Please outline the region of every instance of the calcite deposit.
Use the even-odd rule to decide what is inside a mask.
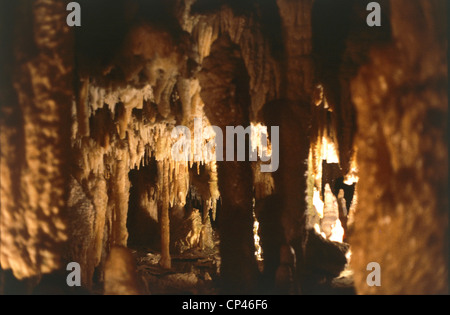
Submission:
[[[379,0],[381,25],[372,27],[366,23],[368,0],[250,0],[246,1],[224,0],[80,0],[81,26],[67,26],[67,0],[19,0],[0,2],[0,168],[0,293],[8,293],[18,282],[27,294],[48,277],[64,278],[68,262],[80,263],[82,289],[95,294],[140,294],[172,291],[237,294],[302,294],[327,292],[343,270],[354,275],[349,292],[361,294],[448,294],[448,126],[446,0]],[[216,159],[216,153],[235,154],[237,146],[223,140],[223,147],[214,146],[217,127],[225,133],[228,126],[257,130],[243,141],[259,155],[255,162],[247,151],[245,161]],[[381,287],[367,285],[367,265],[373,261],[381,264]],[[262,171],[263,154],[279,153],[278,167],[272,173]],[[190,147],[180,139],[180,125],[193,137]],[[174,152],[183,152],[185,159],[174,159]],[[269,138],[265,145],[261,139],[261,132]],[[52,286],[65,286],[63,280]]]

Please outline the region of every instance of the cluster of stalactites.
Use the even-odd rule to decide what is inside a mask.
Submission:
[[[96,176],[103,176],[108,179],[115,163],[122,161],[129,170],[138,169],[149,164],[153,159],[166,166],[167,174],[158,174],[159,180],[165,175],[169,180],[169,198],[167,202],[171,205],[184,205],[189,187],[189,168],[197,167],[201,164],[207,164],[210,172],[216,172],[215,161],[196,156],[196,163],[194,163],[194,152],[191,152],[191,157],[185,161],[175,161],[172,156],[172,148],[178,139],[172,137],[172,131],[176,126],[175,118],[161,119],[157,106],[147,105],[155,101],[152,87],[148,85],[140,89],[130,87],[122,89],[108,90],[91,85],[86,87],[87,93],[84,104],[73,105],[73,117],[75,122],[72,129],[72,145],[79,153],[80,158],[78,162],[81,173],[78,179],[87,179],[92,174]],[[208,130],[209,122],[203,113],[203,105],[198,94],[199,89],[198,82],[192,81],[184,85],[184,93],[179,93],[183,105],[188,103],[185,118],[186,127],[191,128],[193,136],[193,119],[201,116],[202,130]],[[80,125],[89,126],[89,119],[93,119],[99,110],[105,112],[113,127],[108,129],[108,126],[98,126],[102,123],[106,125],[105,119],[93,121],[97,124],[93,130],[88,130],[88,136],[84,136],[80,131]],[[80,107],[85,107],[85,121],[80,121],[79,111]],[[142,115],[134,115],[132,110],[142,110]],[[217,193],[213,192],[212,196],[217,197]],[[209,141],[211,137],[209,137],[203,141]],[[192,108],[191,103],[196,103]],[[118,103],[124,105],[119,107]]]
[[[105,78],[81,78],[78,93],[72,107],[72,145],[77,163],[76,178],[88,190],[85,194],[92,198],[97,213],[103,213],[113,199],[116,213],[126,215],[130,183],[127,173],[135,169],[144,171],[143,167],[156,163],[155,183],[146,184],[145,194],[140,197],[140,202],[146,205],[155,218],[160,205],[171,207],[186,205],[186,197],[199,199],[206,208],[211,210],[215,218],[217,201],[220,197],[218,186],[215,153],[204,149],[199,156],[193,145],[186,160],[174,161],[171,150],[178,139],[172,138],[172,132],[178,124],[188,127],[193,137],[195,130],[195,119],[200,117],[202,124],[201,148],[209,148],[205,144],[214,142],[215,134],[210,132],[210,123],[204,114],[200,83],[194,75],[189,75],[185,68],[185,57],[167,36],[148,25],[141,25],[132,29],[125,39],[126,46],[117,58],[120,62],[104,69]],[[249,76],[250,120],[258,120],[264,104],[280,97],[281,76],[277,63],[271,55],[269,43],[262,34],[257,19],[235,15],[231,9],[224,8],[216,14],[191,16],[190,5],[194,2],[187,0],[183,10],[177,14],[181,27],[190,34],[192,46],[189,50],[189,58],[193,58],[200,68],[204,59],[210,55],[212,44],[221,36],[226,34],[239,48]],[[271,173],[261,173],[259,161],[252,165],[256,200],[263,199],[274,192],[274,182]],[[201,169],[205,169],[208,175],[206,185],[196,193],[197,183],[192,183],[190,174]],[[127,79],[119,84],[108,84],[108,74],[117,66]],[[123,227],[126,217],[119,222],[120,227],[117,239],[126,243],[127,232]],[[137,65],[128,62],[134,56],[140,56],[144,63]],[[257,153],[265,149],[270,154],[270,143],[264,148],[255,140]],[[99,225],[97,245],[101,244],[101,225]],[[142,83],[141,76],[142,72],[147,80]],[[156,40],[161,45],[153,45]],[[259,125],[259,131],[265,128]],[[95,196],[105,196],[100,199]]]
[[[210,55],[212,44],[222,35],[228,35],[233,43],[240,47],[242,57],[249,75],[249,92],[251,97],[250,112],[251,118],[257,118],[264,105],[269,102],[280,97],[281,74],[276,61],[271,54],[269,42],[263,35],[257,20],[249,17],[235,15],[230,7],[223,7],[221,11],[216,14],[210,15],[190,15],[190,7],[195,1],[187,0],[184,10],[179,16],[179,21],[184,31],[188,32],[192,36],[194,44],[194,51],[198,52],[198,63],[201,64],[205,58]]]
[[[72,145],[80,152],[79,167],[81,173],[78,179],[87,178],[92,174],[108,178],[113,164],[118,160],[123,161],[128,169],[140,169],[153,159],[169,164],[176,187],[171,188],[170,202],[184,204],[187,191],[187,169],[207,164],[210,171],[215,172],[215,158],[208,155],[209,151],[203,152],[201,157],[191,155],[187,162],[173,162],[171,149],[175,140],[170,136],[176,123],[174,110],[172,106],[174,100],[182,105],[182,119],[181,124],[190,128],[193,136],[193,119],[201,116],[203,131],[208,130],[209,123],[203,112],[203,102],[200,96],[201,88],[198,80],[195,76],[189,77],[182,75],[182,56],[177,55],[176,49],[163,50],[148,44],[150,39],[159,38],[163,47],[171,48],[171,42],[149,26],[134,27],[127,36],[124,56],[133,55],[143,56],[148,61],[140,71],[144,71],[149,79],[145,87],[133,84],[135,77],[140,75],[138,69],[122,65],[111,65],[105,73],[117,66],[121,67],[127,78],[127,85],[105,87],[105,83],[97,84],[95,78],[82,78],[76,101],[73,107]],[[222,34],[228,34],[233,42],[240,47],[242,56],[250,78],[251,116],[257,117],[264,104],[279,96],[280,75],[275,61],[271,56],[269,44],[262,34],[256,19],[235,15],[231,9],[225,8],[215,15],[191,15],[190,8],[194,1],[186,1],[186,5],[177,15],[181,27],[191,35],[195,61],[200,65],[205,58],[209,56],[213,42]],[[273,189],[273,181],[270,175],[261,174],[256,168],[254,178],[259,196],[271,195]],[[142,117],[137,117],[133,114],[134,110],[142,111]],[[202,141],[210,143],[214,135],[205,137]],[[105,120],[110,122],[110,126],[104,126]],[[101,116],[97,120],[89,121],[97,116]],[[213,196],[219,195],[214,191]]]

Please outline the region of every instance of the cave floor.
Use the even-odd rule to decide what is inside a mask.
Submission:
[[[218,294],[218,279],[220,264],[220,257],[218,249],[199,250],[193,249],[178,255],[172,255],[172,268],[169,270],[164,269],[159,265],[160,253],[143,248],[137,248],[132,251],[136,258],[137,264],[137,272],[143,283],[144,291],[149,294],[156,295],[170,295],[174,294],[199,295],[213,295]]]
[[[328,281],[319,281],[315,282],[308,287],[303,294],[308,295],[356,295],[354,284],[353,275],[353,271],[347,267],[341,272],[339,276]]]
[[[137,262],[137,270],[143,291],[147,294],[156,295],[215,295],[219,294],[219,282],[220,256],[218,248],[203,250],[191,249],[181,254],[172,256],[172,268],[169,270],[164,269],[159,265],[160,253],[141,246],[132,250]],[[322,281],[316,282],[307,289],[303,293],[307,295],[354,295],[355,291],[353,281],[353,272],[347,267],[339,276],[329,281]]]

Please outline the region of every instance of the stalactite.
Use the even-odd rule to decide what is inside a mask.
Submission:
[[[106,89],[91,84],[89,100],[91,115],[98,111],[103,118],[97,124],[104,127],[97,127],[91,133],[96,141],[89,140],[77,134],[77,140],[72,142],[77,145],[83,159],[80,168],[83,172],[81,178],[87,179],[89,183],[93,183],[92,176],[105,176],[107,181],[111,183],[114,191],[121,191],[119,195],[114,192],[114,200],[112,216],[114,236],[111,240],[112,244],[119,242],[123,245],[126,233],[124,222],[126,222],[125,202],[127,186],[121,187],[119,181],[124,178],[127,171],[149,165],[150,161],[149,157],[154,156],[156,160],[166,164],[167,170],[167,191],[161,190],[150,193],[141,193],[140,202],[141,208],[151,212],[157,204],[161,207],[172,207],[178,205],[184,205],[189,188],[188,163],[171,162],[171,147],[175,141],[170,136],[171,128],[175,127],[175,122],[171,121],[156,122],[155,110],[152,102],[156,101],[151,87],[147,85],[142,88],[126,88]],[[193,105],[189,110],[192,115],[204,117],[202,108],[203,104],[199,98],[199,85],[197,80],[186,80],[181,89],[186,88],[186,98],[182,102],[189,102]],[[105,216],[105,211],[99,211],[97,227],[106,226],[101,216]],[[214,200],[213,205],[218,197],[217,188],[211,188],[215,193],[206,198]],[[107,249],[101,249],[101,242],[95,245],[98,254],[103,253]],[[101,207],[109,201],[99,199],[96,203],[96,207]],[[142,116],[136,116],[135,109],[142,109]],[[118,129],[106,127],[108,123],[117,125]],[[217,178],[211,182],[212,187],[217,187]],[[209,124],[207,120],[203,120],[204,130]],[[117,173],[120,168],[121,172],[121,177]],[[105,137],[109,145],[105,146]],[[94,201],[97,198],[90,193]],[[103,108],[100,104],[107,104]],[[208,165],[216,163],[210,161]],[[191,161],[194,156],[191,152]]]
[[[339,269],[309,261],[328,241],[339,229],[336,208],[354,246],[355,283],[359,293],[447,293],[449,287],[442,281],[448,274],[446,253],[448,216],[438,209],[447,209],[447,162],[446,121],[446,41],[442,41],[445,9],[442,0],[382,0],[382,27],[366,28],[366,1],[290,0],[262,1],[220,1],[198,0],[155,1],[116,1],[106,7],[83,0],[83,27],[71,29],[66,26],[66,1],[45,0],[1,2],[0,36],[6,34],[6,55],[0,57],[6,85],[0,84],[0,145],[1,189],[0,256],[1,270],[11,269],[17,279],[34,278],[62,269],[65,262],[76,261],[82,265],[83,286],[92,287],[95,268],[97,280],[105,280],[105,293],[138,293],[133,275],[133,259],[128,251],[114,247],[160,242],[162,268],[171,268],[171,250],[206,249],[215,247],[211,223],[219,225],[222,287],[224,293],[254,293],[259,282],[254,252],[254,221],[258,220],[264,259],[262,283],[266,293],[301,293],[300,283],[308,285],[308,268],[336,276],[344,260],[338,251]],[[205,147],[216,139],[211,126],[251,126],[266,134],[265,126],[280,126],[280,168],[273,174],[260,172],[261,162],[216,162],[215,154]],[[175,141],[170,134],[177,125],[186,126],[194,136],[201,126],[201,148],[192,145],[186,161],[175,161],[170,153]],[[382,263],[383,287],[369,289],[365,283],[367,259]],[[353,202],[334,185],[337,176],[327,176],[331,162],[346,185],[359,184]],[[221,213],[216,219],[216,208],[220,197]],[[263,146],[252,138],[255,151]],[[334,220],[324,223],[330,210]]]
[[[181,20],[181,24],[192,25],[187,30],[192,34],[198,46],[199,62],[202,63],[204,59],[210,55],[212,45],[217,39],[221,33],[228,34],[232,42],[240,46],[243,59],[250,77],[251,110],[251,119],[258,119],[261,110],[266,103],[281,96],[280,92],[281,77],[279,67],[276,62],[270,51],[269,39],[264,38],[260,28],[258,18],[251,19],[244,17],[235,15],[231,8],[225,7],[216,15],[205,16],[201,15],[186,16]]]
[[[150,27],[144,25],[131,30],[125,41],[130,45],[123,53],[123,57],[118,57],[116,66],[123,69],[129,83],[134,82],[139,71],[137,66],[127,68],[125,63],[131,51],[134,55],[146,56],[150,61],[142,69],[149,82],[144,88],[111,84],[108,88],[104,80],[90,82],[88,89],[89,118],[99,109],[108,108],[110,117],[117,117],[118,103],[123,104],[119,117],[113,120],[118,129],[117,133],[107,128],[101,129],[94,134],[97,143],[83,139],[84,133],[79,128],[77,143],[84,161],[80,167],[83,171],[82,178],[88,178],[90,173],[99,174],[111,174],[111,180],[114,188],[116,162],[109,162],[111,157],[120,156],[129,164],[130,168],[138,168],[149,163],[144,156],[154,156],[157,161],[166,161],[171,182],[168,186],[167,199],[158,192],[156,197],[161,204],[168,202],[168,207],[186,203],[189,181],[186,163],[170,163],[170,146],[174,143],[169,141],[172,122],[168,129],[167,122],[156,123],[150,104],[155,103],[161,116],[167,118],[171,111],[170,98],[176,82],[182,106],[184,123],[194,128],[191,123],[193,117],[205,117],[202,110],[204,105],[200,96],[200,86],[197,79],[175,79],[180,72],[177,52],[167,49],[172,45],[167,34],[159,34]],[[269,95],[275,96],[275,91],[260,93],[262,88],[267,91],[272,88],[271,82],[280,82],[274,75],[274,65],[268,52],[268,46],[260,35],[256,40],[251,33],[259,30],[256,24],[251,31],[243,26],[252,22],[235,16],[229,9],[220,14],[221,28],[230,34],[232,39],[242,47],[248,68],[252,73],[251,80],[255,117]],[[218,37],[219,27],[213,23],[214,16],[192,18],[181,14],[186,29],[196,36],[200,62],[209,55],[212,43]],[[209,192],[201,197],[207,210],[212,209],[212,216],[215,217],[216,200],[219,198],[216,166],[214,161],[206,163],[210,175]],[[132,109],[142,108],[152,122],[149,126],[132,115]],[[159,49],[148,44],[148,38],[158,38],[167,45],[155,55],[155,51]],[[209,152],[202,152],[202,161],[196,164],[197,168],[204,163],[204,159],[212,159],[206,156]],[[203,118],[203,129],[209,126],[209,121]],[[260,73],[258,67],[264,67],[264,71]],[[253,56],[260,56],[255,63]],[[191,168],[196,166],[190,162]],[[270,182],[270,177],[264,181]],[[204,216],[204,223],[208,220]],[[82,112],[76,115],[83,116]],[[204,141],[214,140],[210,138]],[[194,155],[192,151],[191,160]]]
[[[158,163],[163,163],[168,183],[162,182],[167,188],[147,197],[157,201],[164,209],[184,205],[190,184],[188,166],[199,169],[205,165],[209,180],[200,198],[204,205],[203,229],[207,229],[208,213],[212,209],[212,216],[215,220],[216,201],[219,197],[216,162],[203,151],[199,161],[192,161],[195,153],[191,152],[189,164],[171,162],[170,151],[173,141],[169,135],[176,123],[172,97],[179,97],[183,110],[183,124],[187,124],[193,132],[193,118],[202,117],[202,129],[211,125],[202,110],[212,105],[203,103],[199,80],[194,76],[187,75],[183,48],[175,46],[173,35],[144,22],[130,27],[124,34],[124,46],[111,53],[111,57],[106,64],[100,66],[102,75],[82,71],[76,105],[72,114],[74,118],[72,144],[77,157],[77,180],[84,183],[83,188],[84,192],[92,202],[96,211],[94,226],[93,265],[97,266],[108,248],[101,248],[105,243],[125,245],[127,237],[125,222],[129,187],[128,172],[133,169],[139,170],[150,163],[149,157],[154,157]],[[248,122],[250,118],[255,121],[261,121],[260,112],[264,104],[281,97],[280,86],[283,80],[280,66],[272,54],[271,47],[273,38],[266,38],[261,28],[262,10],[248,16],[236,14],[230,7],[225,7],[217,13],[204,15],[189,15],[190,1],[177,16],[183,28],[191,35],[194,45],[187,54],[200,65],[210,55],[212,44],[221,36],[228,35],[231,42],[238,47],[243,67],[248,74],[248,97],[249,113],[237,113],[248,117],[242,123]],[[308,77],[308,60],[302,57],[308,55],[308,19],[303,16],[291,20],[289,4],[280,1],[279,5],[284,13],[284,24],[289,38],[297,30],[302,34],[301,45],[295,40],[296,49],[302,45],[301,56],[291,56],[294,50],[287,47],[291,59],[300,60],[301,66],[289,72],[302,71]],[[257,199],[265,199],[274,192],[274,180],[270,174],[264,174],[255,169],[253,179]],[[242,224],[252,223],[250,212]],[[299,75],[291,83],[295,85],[301,82]],[[250,168],[247,164],[244,173],[248,175]],[[214,136],[210,135],[204,142],[213,140]],[[306,24],[290,25],[304,20]],[[227,177],[233,182],[233,174]],[[106,230],[105,238],[100,234]],[[85,69],[86,65],[82,64],[80,69]],[[308,9],[300,5],[300,9]],[[177,88],[174,94],[175,83]]]
[[[199,60],[200,64],[210,53],[212,44],[218,37],[218,27],[216,27],[206,20],[199,20],[195,25],[192,32],[197,38],[198,44]]]

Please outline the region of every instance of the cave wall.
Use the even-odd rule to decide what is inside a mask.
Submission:
[[[203,203],[203,229],[220,195],[223,208],[219,223],[224,293],[285,293],[286,289],[274,290],[281,265],[296,260],[295,285],[289,292],[302,293],[304,253],[308,161],[310,149],[314,175],[321,179],[323,136],[338,149],[342,175],[351,175],[358,170],[358,203],[351,238],[357,293],[447,293],[447,274],[448,220],[447,179],[446,96],[447,72],[444,1],[381,0],[383,28],[367,28],[365,6],[369,1],[343,0],[211,1],[207,0],[161,1],[119,0],[79,1],[83,9],[83,27],[74,30],[66,26],[65,1],[1,2],[2,19],[0,30],[6,49],[2,55],[1,116],[1,236],[0,261],[2,270],[11,270],[17,279],[28,279],[61,270],[68,261],[81,263],[83,284],[90,288],[96,271],[105,269],[111,249],[151,238],[139,218],[151,216],[157,219],[162,265],[169,269],[176,217],[193,197]],[[172,130],[176,125],[187,125],[194,135],[194,118],[201,118],[202,127],[249,126],[251,122],[280,127],[280,166],[276,174],[259,173],[260,162],[218,162],[207,160],[205,153],[189,152],[190,162],[178,162],[171,160]],[[265,257],[265,266],[261,290],[253,245],[253,197],[261,229],[261,243]],[[381,288],[366,287],[366,266],[371,260],[381,263],[384,281]]]
[[[369,63],[360,69],[357,76],[351,83],[352,95],[358,114],[359,131],[357,135],[358,159],[360,178],[358,185],[358,207],[355,218],[355,230],[352,239],[352,265],[355,269],[355,284],[360,294],[448,294],[448,194],[448,145],[446,116],[448,112],[447,43],[445,35],[446,29],[445,1],[391,1],[392,44],[384,47],[374,47],[370,52]],[[378,262],[382,269],[382,287],[368,287],[363,272],[370,261]]]
[[[318,157],[323,155],[323,135],[339,149],[339,165],[346,178],[351,179],[355,170],[359,180],[356,186],[358,200],[348,240],[352,246],[351,265],[354,269],[356,291],[361,294],[419,294],[448,293],[448,212],[447,181],[447,125],[446,118],[448,105],[447,92],[447,73],[446,6],[444,1],[379,1],[382,8],[382,27],[367,28],[365,22],[365,7],[369,1],[345,1],[341,3],[317,0],[313,9],[313,49],[316,77],[320,85],[316,93],[312,124],[312,158],[314,165],[312,172],[318,179],[324,175]],[[366,281],[369,262],[378,262],[381,267],[382,287],[369,287]]]
[[[74,35],[66,24],[66,14],[64,1],[18,1],[13,4],[2,4],[5,14],[11,14],[12,20],[5,18],[10,24],[2,24],[2,31],[9,49],[2,57],[2,67],[6,73],[2,74],[1,139],[1,196],[0,259],[2,269],[12,269],[18,280],[41,275],[61,268],[61,251],[68,238],[66,220],[66,201],[68,194],[70,160],[70,116],[73,92],[74,53],[73,49]]]

